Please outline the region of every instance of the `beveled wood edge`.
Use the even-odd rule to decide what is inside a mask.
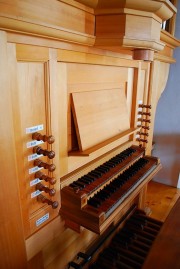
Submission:
[[[7,17],[0,15],[0,30],[3,30],[8,32],[12,32],[24,34],[31,36],[43,37],[43,38],[61,41],[72,42],[77,44],[81,44],[91,46],[93,46],[95,42],[95,36],[82,33],[70,30],[68,30],[64,28],[52,25],[47,24],[40,24],[35,22],[29,21],[26,18],[26,21],[13,18]]]
[[[140,130],[140,127],[136,128],[131,128],[107,140],[100,143],[99,144],[92,147],[86,150],[82,151],[72,151],[67,154],[70,156],[88,156],[98,150],[105,147],[110,144],[114,142],[119,139],[120,139],[129,135],[131,135]]]
[[[168,63],[170,63],[171,64],[176,62],[176,60],[172,57],[167,56],[163,55],[157,53],[157,55],[155,52],[154,57],[153,61],[154,60],[157,60],[161,62]]]
[[[160,36],[160,40],[164,43],[172,47],[173,49],[180,46],[180,40],[175,37],[166,31],[165,30],[161,30]]]
[[[105,46],[110,46],[127,48],[128,49],[133,50],[134,48],[139,49],[149,49],[157,51],[162,51],[165,45],[163,42],[156,40],[138,39],[129,38],[125,36],[124,36],[120,38],[96,38],[95,42],[95,46],[101,47],[102,48]]]
[[[92,14],[94,13],[94,9],[88,5],[84,4],[83,2],[81,3],[80,1],[72,0],[58,0],[58,1],[66,4],[77,8],[81,10],[85,11]],[[93,0],[94,3],[95,0]]]
[[[141,11],[148,12],[152,12],[157,15],[157,16],[163,20],[166,20],[172,17],[177,11],[176,7],[169,1],[167,0],[152,1],[148,0],[145,1],[137,0],[136,1],[132,0],[121,1],[117,0],[112,1],[94,0],[75,0],[78,2],[82,4],[95,9],[95,13],[98,14],[106,13],[107,8],[112,10],[112,12],[116,9],[136,9],[136,10],[140,9]]]
[[[96,36],[71,30],[55,25],[48,24],[44,23],[40,23],[33,20],[33,21],[26,18],[8,17],[8,15],[0,13],[0,30],[6,31],[10,33],[17,33],[29,36],[41,37],[46,39],[60,41],[69,42],[75,44],[91,46],[103,48],[108,46],[112,46],[117,49],[121,48],[125,48],[129,50],[133,50],[133,48],[145,49],[149,49],[159,51],[164,48],[164,43],[167,44],[173,48],[180,46],[180,41],[166,31],[161,30],[161,36],[160,41],[154,40],[139,40],[128,38],[125,36],[121,38],[96,38]],[[76,1],[71,0],[70,5],[75,6],[83,6],[80,4]],[[156,2],[156,4],[167,4],[167,0]],[[128,0],[127,3],[128,9],[131,4],[132,0]],[[155,12],[155,10],[151,11],[153,15],[158,16]],[[85,0],[81,2],[91,2],[91,0]],[[59,2],[65,2],[66,4],[67,0],[63,0]],[[140,11],[141,13],[145,6],[143,6]],[[116,0],[112,3],[116,3],[117,6]],[[172,7],[176,8],[170,3]],[[133,13],[136,11],[132,9]],[[151,0],[146,2],[152,2]],[[138,5],[141,3],[135,3]],[[147,3],[143,5],[145,5],[146,7]]]

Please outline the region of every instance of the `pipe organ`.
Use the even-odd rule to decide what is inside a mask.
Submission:
[[[38,268],[51,269],[56,268],[65,269],[78,252],[83,253],[94,242],[103,236],[120,222],[131,208],[136,208],[143,214],[148,183],[161,168],[161,163],[158,157],[151,156],[154,122],[157,103],[166,84],[170,64],[175,62],[172,50],[179,46],[179,41],[174,36],[176,1],[153,1],[147,0],[142,3],[131,1],[79,0],[41,0],[33,2],[28,0],[17,1],[5,0],[0,2],[0,28],[1,106],[1,171],[1,221],[0,234],[3,239],[0,245],[0,268],[5,269]],[[160,28],[167,20],[169,27],[169,32]]]

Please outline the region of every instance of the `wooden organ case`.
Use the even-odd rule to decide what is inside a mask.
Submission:
[[[148,183],[161,167],[160,159],[151,156],[154,119],[157,103],[167,81],[170,64],[174,62],[173,49],[179,46],[179,42],[174,36],[176,1],[139,1],[71,0],[23,1],[2,0],[0,4],[0,37],[1,127],[1,193],[0,197],[1,219],[0,268],[7,269],[43,268],[48,269],[67,268],[69,261],[75,257],[77,252],[83,251],[95,240],[118,222],[134,204],[140,210],[144,209]],[[161,29],[162,23],[170,19],[169,32]]]

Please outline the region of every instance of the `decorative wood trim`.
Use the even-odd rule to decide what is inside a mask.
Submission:
[[[165,43],[169,46],[174,49],[175,48],[180,46],[180,40],[176,38],[172,35],[166,31],[165,30],[161,30],[160,40]]]
[[[111,1],[95,0],[97,1],[85,0],[75,0],[78,2],[95,9],[95,13],[98,14],[102,14],[102,12],[106,12],[108,9],[108,13],[116,11],[118,9],[133,9],[141,11],[152,12],[162,19],[166,20],[172,17],[177,11],[176,7],[169,1],[165,0],[153,1],[149,0],[143,1],[139,0],[133,1],[135,0],[121,1],[117,0]]]
[[[154,60],[158,60],[158,61],[166,63],[170,63],[171,64],[176,62],[176,61],[173,57],[169,57],[165,55],[159,54],[158,53],[156,54],[155,52],[154,56]]]
[[[116,57],[109,55],[96,55],[93,53],[82,52],[66,50],[58,50],[57,55],[57,59],[59,62],[78,63],[94,64],[107,65],[117,66],[130,67],[128,66],[134,67],[138,67],[138,61],[133,60],[129,59],[124,59]]]
[[[124,47],[131,49],[136,48],[147,49],[158,50],[158,51],[163,49],[164,48],[164,44],[161,42],[156,41],[152,40],[142,39],[136,39],[124,37],[120,38],[100,38],[96,39],[95,46],[103,47],[106,46],[113,46],[118,48],[118,46],[121,47],[121,46]]]
[[[114,148],[115,147],[118,146],[119,142],[119,139],[126,137],[133,134],[141,129],[139,128],[130,128],[129,130],[122,132],[122,133],[115,136],[103,142],[98,144],[99,145],[94,146],[89,149],[83,151],[69,152],[69,156],[88,156],[94,152],[95,151],[99,150],[103,148],[109,148],[110,144],[115,144]],[[112,149],[112,146],[111,147]]]
[[[42,37],[49,39],[63,41],[67,41],[85,45],[92,46],[93,46],[95,41],[95,37],[94,36],[76,32],[65,29],[61,27],[49,25],[44,25],[29,21],[18,20],[14,18],[9,18],[0,16],[0,29],[8,32],[12,32],[24,34],[33,36]]]
[[[133,0],[125,1],[120,1],[116,0],[108,2],[100,0],[95,1],[89,0],[79,0],[75,1],[59,0],[51,3],[53,9],[52,13],[57,7],[60,12],[63,8],[69,12],[74,9],[78,11],[79,17],[82,17],[85,26],[80,26],[78,19],[74,27],[73,20],[69,19],[67,26],[62,24],[57,17],[57,11],[56,14],[56,19],[52,20],[51,24],[49,20],[46,20],[46,14],[48,14],[48,6],[49,2],[45,3],[42,0],[43,10],[42,20],[36,18],[37,16],[37,11],[34,17],[31,14],[32,10],[36,7],[35,5],[30,6],[23,0],[19,5],[19,10],[14,4],[10,4],[7,10],[7,3],[0,4],[1,11],[0,16],[0,29],[12,33],[19,33],[30,36],[41,37],[51,40],[70,42],[76,44],[91,46],[108,47],[113,47],[118,49],[124,47],[130,49],[134,48],[149,49],[159,51],[163,49],[164,45],[161,41],[169,42],[169,37],[162,32],[160,41],[158,37],[150,36],[147,38],[128,36],[125,32],[125,36],[120,37],[97,36],[97,40],[94,35],[95,29],[95,18],[94,14],[106,14],[110,15],[121,14],[150,18],[156,21],[160,24],[162,20],[166,20],[173,16],[176,12],[176,8],[168,0],[154,1],[147,0],[143,2],[141,0],[137,0],[135,4]],[[179,41],[175,40],[169,44],[179,46]],[[36,8],[39,9],[41,2],[41,0],[40,1]]]
[[[75,7],[79,9],[87,12],[92,14],[94,13],[94,9],[85,4],[83,4],[83,0],[81,4],[80,1],[74,0],[58,0],[58,1],[69,5]],[[94,2],[91,4],[94,4],[95,0],[92,1]],[[89,0],[91,1],[93,0],[91,0]]]

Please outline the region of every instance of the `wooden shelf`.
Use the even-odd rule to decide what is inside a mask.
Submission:
[[[119,145],[119,140],[135,133],[140,130],[139,126],[138,128],[131,128],[109,139],[102,142],[97,145],[83,151],[72,151],[67,154],[70,156],[89,156],[96,151],[98,151],[98,150],[111,147],[112,150],[112,147],[115,147]]]

